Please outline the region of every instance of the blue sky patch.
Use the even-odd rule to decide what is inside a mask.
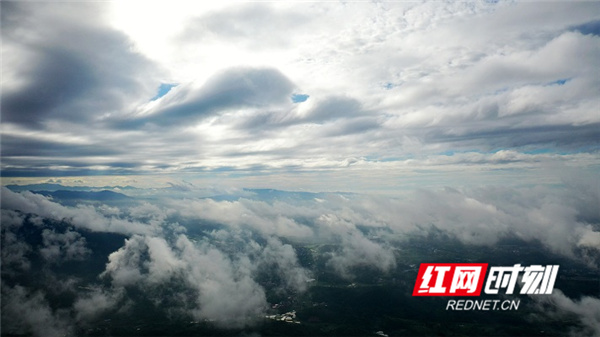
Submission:
[[[310,96],[306,94],[293,94],[291,97],[292,102],[295,103],[300,103],[306,101]]]
[[[150,100],[152,101],[156,100],[162,97],[167,94],[170,90],[178,85],[179,84],[175,84],[161,83],[161,84],[158,89],[157,94]]]
[[[568,79],[559,79],[555,81],[549,83],[546,85],[563,85],[571,80],[572,79],[566,78]]]
[[[399,85],[390,82],[386,83],[383,87],[387,90],[390,90],[398,86]]]

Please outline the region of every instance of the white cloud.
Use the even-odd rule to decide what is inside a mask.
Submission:
[[[39,216],[57,220],[67,219],[75,226],[92,230],[93,231],[125,233],[127,234],[138,233],[150,233],[156,231],[157,228],[135,221],[129,221],[114,217],[106,217],[102,214],[96,211],[95,207],[88,205],[78,205],[75,207],[68,207],[52,201],[46,197],[42,195],[29,192],[16,193],[11,191],[6,187],[2,187],[2,208],[5,209],[17,210],[26,213],[31,213]]]
[[[109,255],[109,261],[106,265],[106,269],[101,276],[110,276],[112,284],[118,287],[122,287],[135,284],[140,282],[144,279],[140,270],[143,261],[141,255],[148,249],[145,245],[143,237],[136,235],[129,239],[126,239],[123,247]]]
[[[227,226],[235,230],[249,228],[268,235],[275,235],[292,238],[309,238],[339,242],[341,246],[341,254],[353,258],[343,259],[350,264],[371,264],[386,271],[395,261],[388,247],[367,238],[357,229],[357,225],[366,226],[374,231],[382,229],[391,230],[392,236],[383,234],[383,238],[395,239],[407,233],[420,233],[427,234],[428,226],[433,226],[454,236],[466,244],[493,245],[502,237],[515,236],[525,240],[539,240],[554,252],[575,258],[578,246],[595,247],[595,232],[588,224],[598,222],[598,214],[588,201],[598,200],[598,192],[592,188],[580,189],[577,184],[560,189],[541,187],[528,188],[492,187],[480,187],[460,190],[449,188],[438,190],[420,190],[398,198],[355,195],[349,199],[331,194],[321,201],[307,200],[267,202],[242,198],[236,201],[216,201],[211,199],[189,200],[184,203],[170,203],[171,207],[183,216],[192,219],[204,219]],[[511,154],[500,154],[495,160],[511,160]],[[302,219],[311,225],[300,225],[297,219]],[[341,260],[331,265],[342,266]],[[572,198],[573,193],[580,197]]]
[[[43,247],[39,249],[42,257],[50,262],[59,263],[63,261],[78,260],[83,260],[92,253],[91,250],[86,247],[86,240],[77,232],[72,230],[68,230],[63,233],[57,233],[53,230],[45,229],[42,232]]]
[[[562,186],[507,187],[495,186],[456,189],[452,188],[413,191],[397,198],[343,193],[294,193],[271,190],[244,190],[241,197],[226,195],[231,201],[208,198],[190,199],[190,194],[181,195],[179,189],[166,188],[159,199],[147,199],[137,205],[107,210],[103,205],[64,206],[40,195],[27,192],[15,193],[3,188],[2,220],[8,225],[3,232],[3,265],[15,273],[27,271],[27,255],[39,253],[49,263],[86,257],[89,252],[79,228],[107,232],[125,233],[129,236],[122,247],[110,254],[100,279],[110,285],[105,287],[93,286],[91,292],[76,291],[77,279],[48,278],[61,285],[59,292],[79,292],[72,306],[65,309],[75,321],[63,320],[56,329],[82,325],[129,302],[127,289],[140,288],[151,303],[173,314],[200,320],[210,320],[219,326],[242,327],[255,323],[268,306],[263,278],[267,276],[270,288],[285,292],[305,291],[312,273],[300,265],[295,249],[289,242],[311,242],[327,244],[334,249],[325,255],[327,268],[351,280],[356,267],[367,267],[384,273],[395,268],[401,256],[394,248],[408,237],[442,232],[466,244],[492,246],[505,237],[516,237],[525,241],[539,242],[549,250],[597,269],[600,244],[597,228],[600,218],[596,205],[600,195],[588,178],[580,174],[566,180]],[[19,212],[33,213],[34,226],[39,227],[43,245],[34,247],[22,244],[16,234],[26,217]],[[66,313],[45,309],[43,294],[33,295],[24,288],[19,296],[36,300],[10,309],[16,312],[34,304],[43,317],[62,317]],[[40,227],[36,215],[65,221],[74,226],[63,233]],[[516,153],[506,152],[467,160],[515,161]],[[121,226],[110,226],[116,215],[125,227],[146,226],[148,231],[123,231]],[[570,305],[564,300],[566,309],[579,313],[579,304]],[[83,209],[94,217],[70,217]],[[164,287],[183,290],[165,295]],[[169,224],[170,219],[178,219],[183,225]],[[95,219],[96,225],[84,224],[88,218]],[[23,328],[38,324],[22,321]],[[587,314],[577,314],[584,320],[589,320]]]
[[[190,314],[197,319],[206,319],[225,327],[242,327],[255,322],[267,307],[265,291],[255,280],[257,270],[263,264],[267,265],[269,272],[278,272],[286,284],[281,285],[301,292],[306,289],[307,272],[299,266],[295,253],[290,245],[283,245],[278,239],[270,238],[264,248],[254,242],[244,239],[236,245],[241,249],[237,254],[229,255],[205,240],[195,243],[185,235],[179,235],[174,242],[167,242],[163,237],[135,236],[126,240],[125,246],[111,254],[102,277],[109,279],[116,289],[134,286],[145,288],[149,298],[153,300],[152,289],[171,282],[182,283],[193,292],[192,305],[182,302],[178,310],[187,309],[183,314]],[[106,295],[87,299],[106,302]],[[159,298],[157,302],[166,302],[167,298]],[[173,294],[174,300],[183,301]],[[222,233],[228,237],[229,233]]]
[[[595,297],[585,296],[578,299],[574,300],[566,296],[559,290],[554,289],[553,295],[541,297],[536,297],[541,312],[545,315],[558,319],[565,319],[574,314],[579,320],[582,326],[582,330],[574,329],[571,332],[573,336],[587,335],[592,336],[600,336],[600,299]]]
[[[252,265],[248,259],[231,260],[218,250],[210,245],[204,243],[197,246],[184,236],[180,236],[175,245],[180,252],[182,260],[186,262],[188,269],[185,277],[188,284],[194,287],[198,292],[197,303],[198,307],[193,314],[198,318],[215,320],[220,326],[241,327],[253,322],[263,313],[266,307],[266,300],[264,290],[251,278]]]
[[[281,278],[285,281],[285,287],[298,291],[305,291],[307,288],[307,280],[310,279],[310,273],[305,269],[298,265],[298,259],[296,253],[291,245],[282,243],[281,241],[273,237],[269,237],[266,244],[260,253],[261,256],[258,262],[266,265],[266,271],[269,273],[277,272]],[[272,267],[276,265],[276,269]]]
[[[81,322],[91,321],[103,313],[114,308],[122,299],[124,294],[122,290],[116,289],[110,289],[114,291],[108,291],[96,288],[82,295],[73,303],[73,310],[75,311],[77,320]]]
[[[296,209],[292,206],[284,203],[277,203],[274,208],[265,202],[246,199],[242,199],[239,201],[217,201],[207,198],[208,199],[187,200],[186,203],[174,202],[170,204],[171,208],[178,210],[180,214],[186,217],[204,219],[231,226],[237,228],[247,226],[266,234],[272,234],[290,237],[309,237],[313,234],[312,230],[308,227],[299,223],[289,216],[283,216],[280,212],[279,206],[298,215],[304,209]]]
[[[335,214],[323,214],[317,220],[318,225],[327,227],[327,231],[331,231],[335,239],[341,246],[340,250],[332,253],[328,261],[328,265],[344,277],[351,278],[353,275],[351,271],[351,267],[362,266],[374,267],[384,272],[389,271],[396,263],[395,258],[390,246],[385,247],[367,238],[356,228],[355,224],[343,219],[338,218]]]

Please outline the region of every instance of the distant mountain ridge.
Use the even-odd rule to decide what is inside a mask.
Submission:
[[[124,194],[119,193],[107,190],[97,191],[78,191],[60,190],[55,191],[30,191],[33,193],[40,194],[46,196],[51,196],[52,198],[64,200],[86,200],[103,201],[126,200],[132,199],[132,198]]]
[[[261,200],[285,200],[294,199],[307,200],[311,200],[315,198],[323,198],[327,196],[332,194],[349,196],[354,195],[354,193],[346,192],[317,192],[295,191],[289,191],[274,189],[263,189],[249,188],[245,188],[242,190],[253,193]]]
[[[138,188],[129,185],[125,186],[104,186],[100,187],[86,186],[67,186],[59,184],[47,183],[42,183],[40,184],[18,185],[6,185],[7,188],[14,192],[29,191],[48,191],[52,192],[61,190],[64,191],[88,191],[109,190],[113,190],[117,188],[121,190],[133,190]]]
[[[88,186],[68,186],[52,183],[43,183],[39,184],[19,185],[6,185],[5,187],[15,192],[29,191],[62,200],[87,200],[103,201],[145,198],[152,198],[156,189],[151,189],[139,188],[131,186],[104,186],[100,187]],[[192,189],[183,191],[183,192],[175,188],[175,192],[185,193],[187,197],[192,196],[197,192],[199,198],[209,198],[220,201],[224,200],[231,201],[246,198],[266,201],[285,200],[289,201],[294,200],[311,200],[315,198],[324,198],[331,194],[351,196],[356,193],[344,192],[320,192],[292,191],[264,188],[243,188],[241,193],[228,194],[215,190],[214,193],[204,194],[208,189],[199,188],[196,190]],[[157,189],[164,191],[173,191],[173,186]],[[127,191],[132,192],[130,196],[126,195]],[[181,196],[176,193],[172,196]]]

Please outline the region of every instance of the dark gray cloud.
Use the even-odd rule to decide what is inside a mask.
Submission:
[[[479,146],[483,150],[492,150],[500,148],[521,148],[527,146],[552,147],[561,148],[567,150],[577,150],[590,146],[600,135],[599,131],[600,123],[586,125],[544,125],[525,127],[516,127],[512,125],[506,125],[488,126],[484,128],[470,127],[466,125],[448,126],[436,128],[430,128],[419,130],[413,130],[415,135],[421,134],[423,142],[432,143],[437,142],[455,144],[459,147],[464,148],[471,146]],[[480,139],[485,139],[486,143],[482,144]]]
[[[80,119],[86,119],[90,116],[75,115],[73,110],[78,110],[76,101],[87,95],[97,87],[97,81],[88,62],[63,50],[58,50],[48,47],[35,50],[36,54],[42,55],[40,60],[29,60],[30,65],[19,75],[28,79],[29,84],[15,92],[9,89],[4,91],[2,105],[4,121],[32,126],[40,126],[35,123],[41,123],[49,117],[66,117]],[[61,110],[65,108],[73,112],[65,115]]]
[[[321,122],[344,118],[350,118],[355,116],[361,112],[361,106],[360,102],[353,98],[337,96],[331,96],[333,97],[328,97],[316,104],[313,108],[308,111],[306,116],[304,116],[304,120],[310,122]]]
[[[376,130],[381,127],[381,119],[377,117],[359,117],[361,118],[343,119],[334,120],[324,127],[323,134],[325,136],[331,137],[336,136],[351,136],[373,130]]]
[[[222,122],[229,123],[233,123],[240,131],[263,132],[267,135],[271,131],[283,131],[290,126],[306,124],[322,124],[349,123],[353,125],[340,128],[341,134],[345,128],[352,133],[376,127],[376,123],[372,123],[372,119],[367,121],[368,118],[359,119],[368,114],[377,115],[377,112],[367,112],[363,110],[360,102],[356,99],[344,96],[330,95],[316,100],[316,102],[309,102],[309,107],[285,106],[265,111],[260,111],[244,116],[232,116],[231,120],[226,118]]]
[[[43,128],[45,124],[55,121],[65,121],[87,123],[99,120],[107,114],[124,113],[133,108],[132,102],[142,102],[152,97],[158,68],[143,56],[132,51],[131,43],[125,35],[102,24],[104,5],[96,3],[77,4],[67,3],[11,3],[2,7],[3,17],[12,17],[2,21],[3,50],[11,52],[6,58],[6,66],[11,67],[7,74],[7,82],[3,83],[2,121],[34,128]]]
[[[174,89],[161,99],[159,106],[149,116],[125,122],[126,126],[152,124],[163,126],[169,126],[193,123],[204,117],[234,108],[266,108],[270,106],[289,102],[294,86],[282,73],[275,69],[269,68],[231,68],[213,76],[199,88],[181,86]]]
[[[32,137],[17,135],[4,135],[2,138],[2,156],[5,158],[28,156],[63,158],[75,157],[83,155],[96,156],[107,156],[125,153],[126,149],[116,147],[104,144],[83,144],[72,143],[59,137],[52,139],[36,139]]]

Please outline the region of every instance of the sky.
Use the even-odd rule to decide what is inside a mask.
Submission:
[[[367,266],[385,274],[403,261],[395,247],[408,238],[444,234],[468,246],[492,247],[505,237],[520,239],[598,271],[600,262],[600,1],[395,1],[194,2],[182,1],[1,1],[2,71],[0,140],[2,185],[51,183],[63,185],[30,185],[33,190],[71,189],[60,193],[95,193],[104,188],[121,194],[117,200],[70,203],[48,193],[32,193],[16,186],[1,187],[3,321],[36,336],[59,336],[129,302],[125,288],[158,289],[175,276],[194,297],[183,309],[192,317],[242,326],[269,307],[263,287],[256,281],[262,269],[275,266],[285,288],[304,292],[311,272],[301,266],[289,241],[334,243],[339,249],[328,255],[327,267],[351,281],[353,268]],[[83,235],[91,233],[115,233],[126,237],[123,246],[108,254],[98,279],[107,282],[90,285],[74,278],[58,280],[44,289],[5,282],[4,275],[30,273],[34,254],[50,267],[66,261],[85,261],[94,253]],[[541,313],[562,319],[574,313],[591,333],[600,335],[600,300],[596,297],[571,298],[559,290],[539,303]],[[49,294],[72,293],[73,303],[59,310],[50,306]],[[41,232],[37,245],[31,245],[19,235],[27,223]],[[45,228],[44,221],[69,221],[68,229]]]
[[[184,1],[60,2],[2,2],[2,183],[39,182],[50,177],[63,177],[64,183],[162,185],[176,178],[204,185],[225,184],[247,187],[278,187],[294,190],[394,193],[407,188],[453,185],[510,184],[557,184],[566,176],[599,175],[600,77],[600,5],[596,2],[524,2],[502,1],[454,2],[225,2],[202,4]]]

